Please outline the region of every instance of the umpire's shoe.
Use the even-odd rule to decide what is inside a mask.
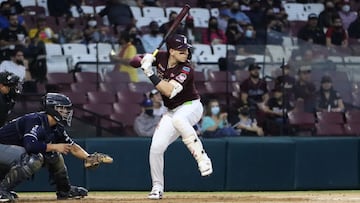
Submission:
[[[59,191],[56,193],[57,197],[58,200],[71,199],[79,199],[84,197],[88,195],[88,190],[82,187],[75,186],[71,186],[70,190],[67,192]]]
[[[159,189],[155,188],[151,189],[153,190],[148,194],[148,199],[157,200],[162,199],[163,195],[163,191]]]
[[[5,191],[1,190],[0,193],[0,202],[15,202],[15,199],[10,192]]]

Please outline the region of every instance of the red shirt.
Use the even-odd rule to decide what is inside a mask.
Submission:
[[[194,70],[189,61],[182,63],[177,64],[174,68],[167,68],[168,61],[168,57],[169,57],[167,52],[160,51],[157,55],[155,63],[157,70],[157,74],[160,79],[167,81],[174,80],[183,86],[183,90],[176,95],[176,96],[171,99],[167,97],[163,96],[164,105],[170,109],[173,109],[184,103],[184,102],[199,99],[200,97],[195,87],[194,82]]]

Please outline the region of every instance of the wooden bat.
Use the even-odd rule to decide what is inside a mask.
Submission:
[[[155,57],[159,51],[160,49],[169,37],[170,36],[174,33],[179,25],[183,19],[188,13],[191,7],[187,4],[182,8],[182,9],[175,19],[171,26],[170,27],[168,31],[164,36],[161,42],[157,48],[152,54]]]

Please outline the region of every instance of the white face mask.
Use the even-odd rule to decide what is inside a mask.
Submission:
[[[246,37],[251,38],[253,33],[253,31],[251,30],[246,30],[245,35]]]
[[[220,111],[220,110],[219,106],[215,106],[211,108],[211,113],[214,115],[218,115]]]
[[[344,5],[342,8],[343,12],[349,12],[350,10],[350,5]]]
[[[93,20],[89,20],[91,21],[88,21],[88,25],[92,27],[95,27],[97,25],[97,21]]]

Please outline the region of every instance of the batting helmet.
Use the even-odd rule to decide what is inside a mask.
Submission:
[[[177,50],[189,49],[192,48],[192,45],[188,43],[186,36],[179,34],[175,34],[168,38],[168,40],[166,42],[167,47],[168,51],[170,48]]]
[[[71,126],[71,123],[73,114],[72,103],[70,99],[66,96],[62,94],[56,93],[48,93],[44,96],[43,101],[43,106],[47,114],[51,115],[59,124],[64,125]]]

